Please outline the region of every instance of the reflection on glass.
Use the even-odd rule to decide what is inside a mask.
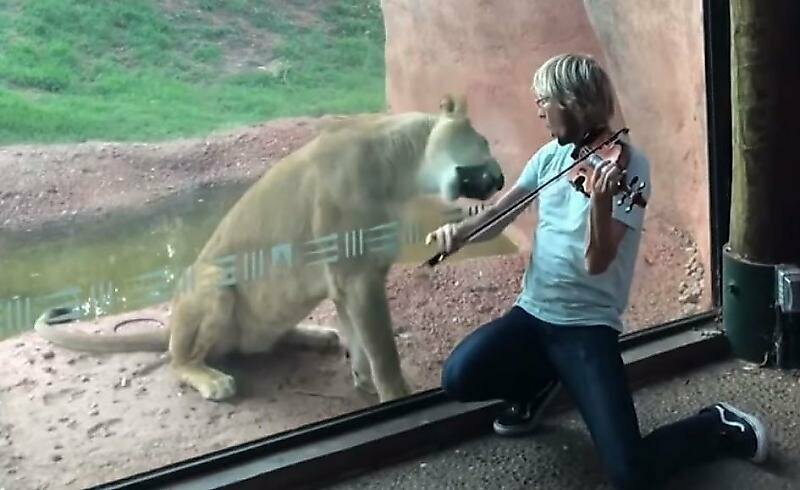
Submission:
[[[480,10],[475,2],[458,3],[465,12],[457,22],[443,11],[416,16],[412,2],[342,1],[133,2],[121,4],[36,0],[4,11],[0,28],[8,49],[0,55],[4,117],[0,169],[7,177],[0,188],[0,348],[6,359],[0,369],[0,488],[82,488],[304,425],[439,385],[442,361],[465,334],[510,307],[518,293],[536,213],[525,213],[505,235],[467,247],[432,270],[418,267],[435,252],[423,240],[430,230],[480,212],[501,186],[515,180],[531,149],[547,141],[528,91],[532,69],[554,51],[507,54],[521,70],[474,70],[498,61],[491,33],[478,30],[466,62],[453,61],[445,29],[458,31],[504,13]],[[646,127],[650,114],[641,99],[695,107],[705,105],[671,83],[629,86],[647,71],[637,66],[639,76],[616,73],[624,121],[652,157],[654,197],[647,220],[626,329],[640,329],[705,309],[708,304],[703,213],[687,214],[681,197],[664,189],[669,172],[691,175],[704,164],[704,146],[691,146],[690,160],[671,160]],[[47,332],[82,332],[97,349],[136,334],[128,353],[88,352],[48,342],[32,329],[36,318],[51,309]],[[425,110],[435,119],[412,115],[390,126],[407,139],[386,139],[385,129],[368,133],[369,115],[355,123],[330,114],[382,112],[388,102],[394,112]],[[171,341],[185,343],[183,354],[204,363],[172,369],[165,330],[177,321],[192,326]],[[591,50],[624,57],[599,19],[582,34]],[[441,96],[464,81],[469,87],[468,125],[463,123],[457,98],[439,109]],[[326,130],[329,149],[306,162],[314,147],[301,148]],[[575,16],[560,12],[548,18],[572,25]],[[390,177],[380,171],[381,157],[394,164]],[[233,346],[245,354],[216,357]],[[417,187],[419,197],[392,192]],[[510,37],[503,42],[511,51],[521,44]],[[268,188],[252,191],[263,174]],[[360,335],[354,321],[372,325]],[[437,120],[436,137],[423,137]],[[568,9],[584,9],[582,2],[569,2]],[[357,143],[353,135],[373,135]],[[394,153],[420,158],[388,158]]]

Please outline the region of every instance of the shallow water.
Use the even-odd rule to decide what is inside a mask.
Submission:
[[[102,219],[64,220],[34,232],[0,233],[0,339],[18,331],[30,328],[36,316],[46,308],[62,303],[83,305],[84,318],[129,311],[167,300],[181,273],[194,259],[223,216],[250,184],[236,182],[196,188],[161,199],[141,211],[117,213]],[[432,256],[432,250],[423,245],[424,234],[445,221],[456,210],[426,198],[414,203],[409,210],[415,232],[401,249],[400,263],[421,262]],[[463,250],[448,260],[454,261],[479,256],[512,253],[518,249],[507,239],[502,237]]]

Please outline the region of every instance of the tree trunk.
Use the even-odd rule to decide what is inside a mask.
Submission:
[[[730,252],[744,260],[765,264],[800,263],[800,182],[796,182],[800,173],[800,63],[800,0],[731,0],[732,70],[732,90],[733,148],[730,230]]]

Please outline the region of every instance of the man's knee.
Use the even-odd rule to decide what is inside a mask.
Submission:
[[[463,360],[458,356],[451,356],[445,362],[442,368],[442,372],[441,383],[443,391],[451,398],[463,402],[472,401],[473,395],[468,370]]]
[[[447,396],[462,402],[479,401],[498,397],[508,390],[508,380],[497,380],[498,363],[504,364],[502,371],[513,371],[514,369],[505,363],[517,361],[510,358],[508,346],[511,343],[530,343],[530,339],[525,333],[531,329],[526,327],[527,318],[521,316],[521,309],[517,308],[505,315],[480,326],[459,342],[442,367],[441,385]],[[498,383],[504,383],[502,388],[498,388]]]

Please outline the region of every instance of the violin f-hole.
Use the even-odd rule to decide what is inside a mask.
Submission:
[[[578,191],[587,197],[590,197],[590,194],[586,190],[584,186],[586,180],[586,176],[580,175],[570,182],[573,187]]]

